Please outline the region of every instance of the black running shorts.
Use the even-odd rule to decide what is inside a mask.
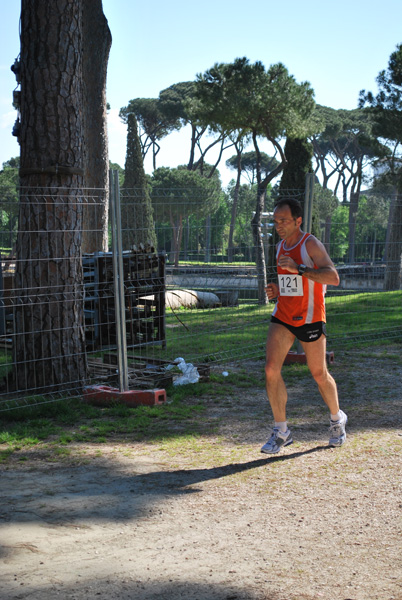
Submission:
[[[298,327],[290,325],[272,316],[271,318],[271,322],[276,323],[282,325],[287,328],[290,332],[294,334],[297,339],[304,342],[313,342],[319,339],[322,335],[326,335],[326,323],[321,321],[309,324],[302,325]]]

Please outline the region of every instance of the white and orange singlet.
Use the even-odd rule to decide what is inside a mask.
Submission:
[[[290,273],[280,267],[278,263],[280,256],[290,256],[298,265],[303,264],[310,268],[317,268],[308,253],[306,247],[306,242],[311,234],[305,233],[299,242],[291,248],[287,248],[283,239],[278,245],[276,255],[279,290],[278,300],[272,314],[278,319],[283,322],[296,327],[321,321],[326,322],[325,307],[325,301],[326,285],[318,283],[294,273]]]

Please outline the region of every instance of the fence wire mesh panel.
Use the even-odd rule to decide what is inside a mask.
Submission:
[[[257,193],[245,186],[238,195],[234,219],[234,193],[211,186],[199,189],[188,188],[120,189],[121,224],[115,232],[109,215],[107,190],[20,190],[20,197],[0,189],[1,276],[0,281],[0,352],[2,375],[0,410],[82,396],[87,385],[95,384],[117,387],[122,366],[118,333],[124,331],[129,390],[164,387],[172,383],[172,365],[179,356],[201,371],[212,362],[227,363],[263,357],[268,324],[274,305],[261,300],[261,283],[274,277],[275,238],[271,220],[275,196],[268,194],[256,228],[252,229]],[[376,343],[385,340],[401,342],[401,312],[402,197],[362,195],[357,214],[349,215],[349,205],[340,203],[328,210],[316,191],[311,231],[323,241],[340,272],[341,286],[327,288],[328,350]],[[116,252],[112,234],[119,234],[122,248],[120,270],[116,270]],[[285,194],[304,199],[304,190],[289,190]],[[265,272],[256,266],[259,251]]]
[[[21,406],[49,402],[81,393],[88,380],[87,353],[93,334],[87,324],[86,286],[84,282],[85,251],[108,246],[104,228],[107,221],[107,193],[98,190],[38,188],[39,189],[19,189],[19,202],[2,194],[0,234],[1,238],[1,279],[0,338],[3,375],[0,396],[0,408],[5,409]]]

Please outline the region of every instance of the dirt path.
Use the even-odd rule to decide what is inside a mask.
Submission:
[[[355,353],[337,357],[331,369],[338,382],[343,406],[350,419],[347,444],[339,450],[327,447],[327,415],[308,377],[303,375],[292,384],[289,409],[295,444],[276,457],[267,457],[258,452],[266,437],[269,413],[262,388],[239,390],[235,397],[206,399],[205,430],[211,432],[199,438],[182,439],[175,452],[172,445],[140,444],[122,440],[98,446],[77,446],[69,459],[50,462],[39,448],[18,462],[17,458],[2,467],[0,519],[0,598],[9,600],[88,599],[97,598],[129,600],[317,600],[402,600],[401,456],[402,452],[402,363],[397,347],[362,357]],[[248,369],[262,370],[262,363],[248,365]]]

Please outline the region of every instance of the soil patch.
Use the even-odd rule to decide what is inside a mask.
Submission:
[[[336,353],[331,370],[338,384],[342,407],[349,416],[348,439],[341,449],[328,448],[328,414],[309,374],[289,377],[289,418],[295,442],[276,457],[261,455],[260,448],[268,436],[271,418],[261,380],[263,362],[223,366],[232,374],[236,369],[254,373],[258,384],[221,397],[202,398],[207,410],[199,417],[201,434],[179,438],[176,443],[135,443],[126,439],[109,440],[107,444],[70,446],[66,459],[39,448],[11,458],[1,469],[0,544],[1,598],[38,600],[69,599],[173,600],[402,600],[401,536],[402,368],[399,345],[366,352]]]

